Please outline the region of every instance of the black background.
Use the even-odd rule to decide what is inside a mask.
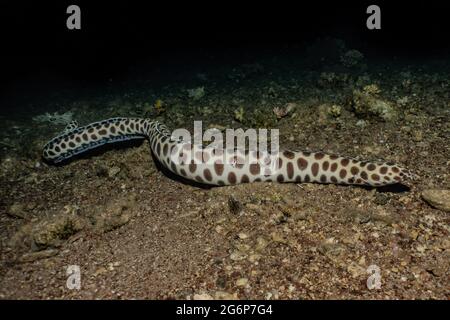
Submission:
[[[78,319],[82,317],[91,316],[110,317],[119,319],[132,318],[155,319],[155,318],[174,319],[285,319],[293,318],[304,319],[378,319],[388,316],[399,319],[403,318],[410,319],[416,318],[421,319],[428,317],[432,318],[444,313],[444,309],[448,302],[444,301],[318,301],[242,301],[171,301],[164,301],[27,301],[6,301],[0,302],[0,306],[5,313],[10,308],[19,318],[27,318],[29,312],[32,316],[41,315],[49,319],[61,319],[62,315],[67,319]],[[211,314],[207,317],[188,315],[180,316],[176,315],[176,310],[184,304],[191,307],[198,306],[205,306],[220,310],[221,305],[246,304],[257,304],[272,305],[273,314],[269,315],[228,315]]]
[[[183,60],[187,63],[204,58],[204,53],[236,57],[248,52],[263,52],[273,50],[302,50],[306,44],[319,37],[334,36],[344,39],[356,48],[364,48],[369,54],[388,57],[393,56],[426,59],[436,56],[445,56],[449,51],[449,37],[448,30],[450,10],[447,1],[422,1],[418,3],[410,1],[258,1],[120,1],[36,1],[1,3],[0,8],[0,21],[1,43],[0,62],[2,80],[7,82],[42,70],[65,75],[70,74],[73,78],[96,80],[111,75],[112,69],[117,77],[131,64],[141,60],[148,64],[158,64],[162,61]],[[368,30],[366,26],[366,7],[372,3],[381,6],[382,30]],[[72,3],[81,7],[81,30],[67,30],[66,25],[66,9]]]

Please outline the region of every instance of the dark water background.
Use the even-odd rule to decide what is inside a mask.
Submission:
[[[319,69],[324,66],[310,63],[304,56],[308,46],[319,38],[332,37],[344,40],[348,47],[361,51],[373,66],[390,64],[396,67],[412,65],[440,69],[443,62],[449,61],[448,4],[442,1],[429,1],[418,4],[406,1],[377,2],[382,12],[382,30],[368,30],[365,25],[367,17],[366,8],[373,3],[364,1],[339,3],[325,2],[305,3],[281,2],[271,3],[232,1],[187,3],[178,1],[144,5],[140,2],[112,3],[106,2],[64,1],[30,2],[16,4],[1,4],[1,50],[0,55],[1,77],[1,115],[5,117],[24,116],[52,110],[51,102],[87,98],[111,93],[118,94],[134,89],[156,88],[175,83],[192,81],[192,73],[225,73],[236,65],[265,61],[272,72]],[[82,12],[82,30],[70,31],[65,27],[66,9],[69,4],[79,4]]]

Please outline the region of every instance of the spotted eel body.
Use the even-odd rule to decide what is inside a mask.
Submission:
[[[132,139],[148,138],[153,153],[160,163],[170,171],[189,180],[212,185],[229,185],[261,181],[294,182],[309,182],[362,185],[377,187],[390,184],[400,183],[411,176],[408,170],[389,162],[375,162],[361,161],[335,155],[330,155],[320,152],[302,152],[284,151],[273,154],[266,152],[216,148],[208,148],[185,141],[173,138],[167,127],[159,122],[148,119],[134,118],[112,118],[80,127],[74,122],[68,125],[63,133],[50,141],[44,147],[43,156],[48,162],[57,163],[72,157],[78,154],[105,144]]]

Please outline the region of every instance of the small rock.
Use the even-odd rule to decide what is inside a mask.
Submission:
[[[335,118],[337,118],[341,116],[342,109],[341,106],[337,105],[333,105],[327,109],[329,115]]]
[[[12,217],[17,218],[21,218],[21,219],[25,218],[26,214],[24,205],[19,203],[15,203],[9,207],[6,211],[7,214]]]
[[[204,293],[200,294],[194,294],[193,299],[194,300],[213,300],[213,297],[211,295]]]
[[[231,260],[236,261],[240,261],[246,259],[247,255],[243,252],[239,251],[233,251],[235,252],[231,253],[230,258]]]
[[[433,276],[438,277],[444,276],[446,272],[445,262],[442,262],[442,264],[438,263],[431,263],[426,266],[426,271],[433,275]]]
[[[419,142],[423,140],[423,135],[422,131],[418,130],[414,130],[416,131],[413,131],[413,139],[415,142]]]
[[[374,222],[380,222],[383,224],[387,225],[391,225],[397,221],[398,219],[393,216],[388,215],[374,214],[373,214],[371,218]]]
[[[295,221],[302,221],[307,219],[307,217],[306,213],[302,212],[297,212],[292,215],[292,219]]]
[[[361,119],[356,122],[356,126],[362,128],[366,127],[368,123],[366,123],[368,122],[362,119]]]
[[[353,262],[347,266],[347,270],[352,276],[352,278],[356,278],[366,274],[366,269],[359,265]]]
[[[242,287],[247,285],[248,283],[248,279],[246,278],[241,278],[236,281],[236,286],[238,286]]]
[[[339,243],[335,242],[333,238],[331,238],[326,240],[318,247],[318,251],[323,254],[326,255],[337,256],[344,252],[345,251],[345,247]]]
[[[133,211],[136,201],[134,193],[128,196],[120,199],[113,200],[104,206],[99,206],[91,212],[91,219],[94,229],[103,233],[111,231],[121,226],[127,224],[131,220]]]
[[[251,203],[247,203],[246,206],[247,209],[259,212],[260,210],[261,212],[261,209],[259,205]]]
[[[101,267],[99,268],[94,272],[94,276],[97,276],[108,272],[108,271],[105,267]]]
[[[111,178],[115,176],[121,171],[120,167],[115,166],[108,169],[108,176]]]
[[[111,271],[115,270],[115,266],[116,267],[120,266],[120,262],[116,261],[117,262],[108,263],[108,270]]]
[[[238,299],[237,295],[236,294],[232,294],[224,291],[216,291],[215,294],[215,299],[218,300],[234,300]]]
[[[268,241],[265,239],[261,237],[258,237],[256,241],[255,251],[260,251],[264,250],[267,246],[268,245]]]
[[[244,240],[248,238],[249,237],[246,233],[242,233],[242,232],[238,234],[238,237],[242,240]]]
[[[419,234],[420,233],[416,230],[412,230],[409,234],[409,235],[412,240],[416,240],[418,238]]]
[[[74,213],[65,213],[54,218],[49,218],[41,221],[34,225],[31,235],[35,245],[40,249],[44,249],[48,247],[55,247],[61,245],[61,243],[85,228],[88,223],[84,218]]]
[[[377,192],[375,196],[375,200],[374,202],[378,205],[384,205],[388,203],[390,198],[389,196],[384,193]]]
[[[208,129],[217,129],[221,131],[223,131],[227,129],[227,127],[222,125],[213,123],[214,124],[210,124],[208,127]]]
[[[420,253],[424,253],[427,249],[427,246],[426,245],[422,245],[420,244],[416,246],[416,250]]]
[[[450,212],[450,190],[440,189],[427,189],[422,192],[422,198],[429,204],[437,209],[442,210],[448,212]]]
[[[108,175],[108,168],[103,164],[99,164],[95,169],[96,175],[99,177],[107,177]]]
[[[356,223],[363,224],[368,223],[372,218],[372,212],[368,211],[365,211],[357,209],[350,209],[349,211],[349,215]]]
[[[273,241],[279,243],[286,243],[286,241],[279,233],[275,232],[274,231],[271,235]]]
[[[29,202],[26,206],[26,210],[29,211],[30,211],[36,208],[37,206],[38,205],[34,202]]]
[[[237,243],[235,246],[237,250],[243,253],[244,253],[248,252],[251,248],[250,245],[247,244]]]
[[[236,215],[240,213],[243,209],[243,207],[242,203],[233,196],[231,195],[228,200],[228,202],[229,208],[231,213]]]
[[[187,91],[189,98],[191,98],[194,100],[198,100],[202,98],[205,94],[205,92],[204,87],[196,87],[198,88],[188,89]]]
[[[358,260],[358,264],[362,266],[366,265],[366,260],[365,256],[363,256]]]
[[[32,262],[38,260],[45,259],[53,256],[57,254],[58,252],[58,250],[54,249],[49,249],[45,250],[36,252],[28,253],[25,254],[19,258],[19,262],[23,263],[28,262]]]
[[[353,95],[352,103],[353,109],[356,114],[360,116],[369,117],[377,117],[386,121],[392,121],[397,117],[397,113],[395,109],[390,102],[381,99],[372,93],[364,91],[354,90]]]
[[[261,255],[257,254],[251,254],[248,259],[249,262],[254,263],[258,261],[261,257]]]

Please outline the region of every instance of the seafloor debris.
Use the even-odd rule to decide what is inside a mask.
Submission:
[[[115,229],[129,222],[132,216],[130,210],[135,204],[135,198],[133,195],[129,197],[125,197],[121,199],[111,201],[106,206],[99,206],[92,212],[90,216],[90,220],[93,224],[93,228],[99,232],[104,233]]]
[[[131,195],[107,203],[106,206],[100,205],[91,210],[81,210],[77,205],[68,205],[64,207],[64,212],[58,215],[31,222],[24,225],[11,239],[10,245],[14,247],[22,247],[31,248],[35,251],[40,251],[49,248],[58,247],[75,234],[87,228],[100,233],[111,231],[129,222],[131,215],[130,209],[135,203],[135,197]]]
[[[338,118],[341,114],[342,110],[341,106],[334,104],[328,108],[328,114],[333,117],[336,118]]]
[[[291,113],[294,109],[296,106],[296,104],[294,103],[288,103],[283,107],[277,107],[273,108],[273,113],[276,115],[277,119],[280,119],[285,117]]]
[[[329,120],[334,119],[334,120],[340,117],[342,113],[342,107],[338,105],[334,104],[331,104],[325,103],[320,105],[318,105],[316,111],[317,109],[318,119],[319,123],[324,124],[328,122]]]
[[[12,217],[16,218],[20,218],[22,219],[26,217],[26,214],[25,205],[21,203],[15,203],[8,207],[8,208],[6,211],[7,214]]]
[[[189,98],[191,98],[194,100],[200,100],[205,94],[205,92],[204,87],[196,87],[198,88],[189,89],[187,90]]]
[[[397,113],[392,104],[389,102],[380,98],[378,94],[380,91],[376,85],[368,85],[362,90],[354,90],[350,103],[352,107],[354,112],[359,116],[367,118],[374,117],[381,119],[385,121],[394,121],[397,117]]]
[[[445,212],[450,212],[450,190],[440,189],[427,189],[422,192],[422,198],[428,203],[432,206],[440,210],[447,211]]]
[[[157,114],[159,114],[165,111],[164,107],[164,103],[161,99],[157,99],[154,104],[154,107]]]
[[[243,210],[243,206],[241,202],[238,200],[232,195],[231,195],[228,200],[228,203],[230,211],[233,214],[238,214]]]
[[[62,114],[60,114],[57,112],[51,114],[47,112],[44,114],[33,117],[33,121],[40,122],[50,122],[56,124],[63,124],[63,125],[67,124],[73,120],[73,112],[69,111]]]
[[[364,85],[363,90],[364,92],[371,95],[377,95],[382,92],[376,84],[370,84],[365,86]]]
[[[242,107],[238,108],[238,109],[234,111],[234,119],[242,123],[244,120],[244,113],[245,115],[244,109],[245,108]]]
[[[68,238],[81,230],[85,227],[86,223],[85,219],[84,219],[73,212],[68,212],[70,213],[60,215],[56,217],[52,217],[46,218],[37,222],[31,222],[21,227],[21,229],[11,238],[11,245],[15,247],[25,246],[29,248],[34,248],[35,251],[43,250],[49,247],[57,247],[61,245],[63,241],[68,239]]]
[[[59,250],[57,249],[47,249],[40,251],[36,252],[32,252],[26,253],[19,258],[18,261],[22,263],[32,262],[37,260],[46,259],[58,254]]]
[[[66,215],[61,216],[53,220],[45,220],[38,224],[34,226],[33,231],[33,239],[38,248],[46,248],[50,246],[59,246],[62,242],[81,230],[85,227],[85,220],[81,218],[74,214],[71,213]]]

